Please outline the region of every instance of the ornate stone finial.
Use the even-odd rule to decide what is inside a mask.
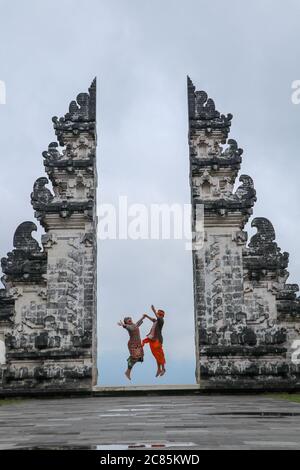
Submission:
[[[251,177],[247,175],[241,175],[239,179],[239,180],[243,184],[239,186],[235,194],[235,198],[236,197],[240,200],[247,200],[252,201],[253,206],[257,199],[256,196],[256,190],[255,190],[253,181]]]
[[[205,91],[196,91],[195,87],[189,77],[187,77],[188,97],[188,103],[189,119],[190,129],[217,129],[222,130],[226,137],[227,137],[231,124],[232,116],[230,113],[226,116],[221,114],[216,110],[214,101],[209,97]]]
[[[267,246],[272,247],[272,251],[277,250],[277,245],[275,241],[276,236],[274,228],[272,224],[268,219],[262,217],[258,217],[252,220],[251,227],[253,228],[257,228],[257,232],[251,239],[249,245],[250,248],[259,248],[262,246]]]
[[[48,151],[44,151],[42,154],[46,161],[53,162],[59,161],[62,157],[58,149],[58,143],[56,142],[51,142],[48,147]]]
[[[195,111],[195,116],[200,118],[207,119],[212,119],[220,117],[220,113],[215,109],[215,104],[213,100],[209,98],[208,97],[207,93],[204,91],[196,91],[195,94],[195,104],[196,102]]]
[[[228,146],[221,155],[221,157],[229,159],[238,158],[243,154],[243,149],[239,148],[238,145],[237,141],[233,139],[228,139]]]
[[[77,97],[76,101],[72,101],[69,106],[69,112],[63,117],[59,118],[55,116],[52,119],[54,124],[54,128],[60,145],[65,145],[64,133],[69,133],[69,132],[77,134],[80,131],[95,132],[96,128],[95,124],[96,118],[96,77],[90,87],[88,93],[80,93]]]
[[[267,271],[275,272],[279,271],[281,276],[288,275],[287,271],[284,270],[288,267],[289,255],[287,252],[282,253],[275,240],[276,236],[274,228],[272,224],[268,219],[261,217],[253,219],[251,226],[257,228],[257,232],[250,240],[247,252],[245,253],[244,264],[251,274],[251,276],[257,278],[262,277],[264,272]]]
[[[32,231],[37,231],[37,226],[32,221],[27,221],[20,224],[17,228],[14,235],[13,241],[13,245],[16,250],[20,250],[26,252],[40,252],[41,248],[36,240],[32,236]]]
[[[6,258],[2,258],[1,263],[3,272],[6,276],[4,280],[12,282],[43,282],[42,275],[46,273],[47,265],[47,253],[41,252],[41,248],[36,240],[32,236],[32,232],[37,230],[37,226],[33,222],[27,221],[19,225],[14,234],[13,244],[15,249],[11,252],[8,253]]]
[[[95,111],[96,105],[96,79],[95,77],[87,93],[80,93],[77,97],[76,101],[72,101],[69,106],[69,112],[62,118],[59,120],[65,122],[69,121],[76,122],[81,121],[85,122],[90,121],[94,121],[96,115]],[[55,116],[53,119],[56,120]]]
[[[31,203],[34,209],[37,210],[46,205],[50,204],[52,201],[54,197],[49,189],[45,187],[49,182],[47,178],[45,177],[39,177],[34,184],[33,188],[33,192],[31,194]]]

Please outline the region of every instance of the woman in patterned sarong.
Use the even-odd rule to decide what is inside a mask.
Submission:
[[[127,361],[128,366],[125,372],[126,377],[131,381],[131,372],[134,365],[138,362],[143,362],[144,357],[144,353],[141,341],[140,333],[139,328],[143,322],[144,316],[140,320],[134,323],[131,317],[125,317],[123,322],[121,321],[117,324],[128,331],[129,335],[128,347],[130,355]]]

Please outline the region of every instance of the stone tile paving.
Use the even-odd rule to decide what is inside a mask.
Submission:
[[[283,400],[261,396],[186,396],[105,397],[50,399],[31,399],[0,406],[0,449],[13,449],[42,447],[75,448],[118,448],[125,449],[129,445],[163,445],[171,449],[300,449],[300,404],[288,402]]]

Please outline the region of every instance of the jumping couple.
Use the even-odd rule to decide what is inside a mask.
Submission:
[[[118,325],[127,330],[130,338],[128,343],[128,347],[130,355],[127,360],[128,366],[125,374],[128,379],[131,380],[131,372],[134,365],[138,362],[143,362],[144,356],[144,352],[143,348],[145,344],[149,343],[151,351],[157,363],[157,368],[156,377],[162,376],[166,373],[165,364],[166,363],[163,348],[163,343],[162,330],[164,323],[165,312],[160,309],[156,310],[152,304],[151,308],[156,318],[151,317],[146,314],[144,314],[140,320],[134,323],[131,317],[125,317],[123,321],[118,322]],[[140,332],[139,328],[142,324],[145,318],[149,319],[153,324],[149,333],[143,341],[141,341]]]

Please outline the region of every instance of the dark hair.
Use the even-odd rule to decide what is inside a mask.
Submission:
[[[123,323],[127,323],[129,319],[130,321],[131,317],[125,317],[123,321],[125,322]]]

